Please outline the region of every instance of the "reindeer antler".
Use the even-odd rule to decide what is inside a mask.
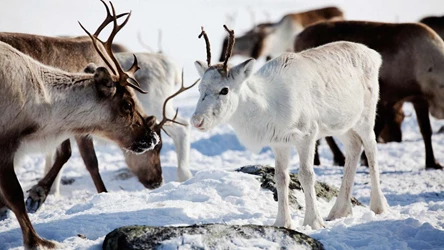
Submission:
[[[226,48],[225,55],[225,59],[223,65],[223,70],[224,72],[228,72],[228,68],[227,64],[229,59],[231,56],[235,41],[234,30],[230,30],[226,25],[222,25],[229,34],[229,42]]]
[[[169,100],[170,100],[178,95],[183,92],[193,87],[198,83],[200,79],[198,79],[191,85],[187,87],[184,87],[184,73],[182,68],[182,77],[181,88],[173,94],[167,98],[165,100],[163,106],[163,113],[162,111],[163,119],[155,126],[158,128],[162,129],[166,122],[170,122],[178,124],[185,126],[185,124],[175,121],[176,118],[178,114],[178,109],[176,109],[176,112],[174,117],[172,118],[174,119],[170,119],[166,117],[166,106]]]
[[[126,24],[131,16],[131,12],[118,15],[117,16],[113,5],[110,1],[110,3],[112,10],[112,15],[111,15],[108,7],[105,2],[101,0],[104,5],[106,6],[107,16],[104,21],[92,36],[83,26],[79,21],[79,23],[82,28],[88,35],[92,40],[94,46],[97,51],[106,64],[111,70],[115,77],[117,77],[120,85],[125,86],[127,85],[137,90],[142,93],[148,93],[141,89],[140,85],[137,81],[134,76],[135,72],[139,69],[136,56],[134,54],[134,61],[132,66],[128,71],[124,71],[112,52],[112,43],[115,36]],[[113,22],[113,29],[110,34],[107,40],[104,42],[98,38],[100,32],[111,22]],[[117,22],[117,18],[121,17],[127,15],[127,17],[122,24],[118,25]]]
[[[202,30],[199,36],[198,35],[199,40],[203,35],[205,40],[206,45],[207,59],[207,63],[209,68],[211,65],[211,57],[210,44],[208,36],[204,30],[204,28],[205,27],[201,26],[201,30]]]

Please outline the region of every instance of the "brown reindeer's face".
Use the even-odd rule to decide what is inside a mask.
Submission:
[[[240,55],[256,59],[262,56],[266,56],[268,55],[263,55],[264,43],[268,35],[273,32],[273,28],[272,30],[271,25],[272,24],[267,23],[263,24],[259,24],[251,30],[246,33],[242,36],[236,38],[236,42],[233,48],[232,55]],[[229,40],[227,36],[223,43],[223,47],[219,61],[224,61],[226,48]]]
[[[139,103],[132,89],[127,86],[123,86],[113,80],[107,69],[100,67],[95,71],[94,78],[98,95],[102,102],[102,108],[104,111],[104,116],[109,116],[109,122],[100,127],[101,132],[103,136],[110,139],[118,144],[122,149],[139,154],[152,149],[158,144],[160,140],[158,135],[153,130],[156,120],[154,116],[147,117],[142,107]]]
[[[154,148],[154,149],[138,155],[124,151],[125,160],[132,173],[136,175],[138,179],[146,188],[150,189],[154,189],[159,187],[163,184],[163,179],[160,158],[160,152],[162,147],[162,143],[160,139],[160,141]],[[155,131],[160,137],[160,129]]]

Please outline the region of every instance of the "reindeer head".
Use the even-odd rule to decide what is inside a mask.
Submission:
[[[194,113],[191,120],[192,124],[201,131],[205,131],[229,120],[237,108],[242,83],[249,77],[253,70],[254,63],[254,59],[250,59],[234,67],[229,69],[227,64],[234,44],[234,31],[230,30],[224,24],[224,27],[230,35],[230,41],[226,50],[224,63],[210,66],[211,56],[209,48],[209,44],[207,36],[203,29],[201,35],[204,36],[207,42],[207,65],[199,61],[194,62],[196,67],[202,79],[199,88],[200,96]]]
[[[265,45],[267,36],[274,32],[274,28],[273,23],[264,23],[256,26],[251,30],[247,32],[243,35],[236,38],[236,43],[233,48],[232,55],[240,55],[257,59],[261,56],[263,56],[263,52]],[[225,53],[231,38],[228,35],[223,42],[223,48],[220,57],[219,61],[223,61],[225,57]]]
[[[94,133],[110,139],[117,143],[123,149],[137,153],[142,153],[153,148],[159,141],[159,136],[153,131],[156,120],[153,116],[147,117],[137,99],[133,89],[146,94],[140,87],[134,76],[135,72],[139,69],[135,55],[134,58],[134,63],[128,71],[124,71],[112,52],[112,42],[115,36],[119,31],[127,22],[131,13],[117,15],[111,2],[113,14],[111,16],[108,6],[102,1],[107,11],[107,17],[92,36],[80,23],[81,26],[91,39],[95,48],[108,67],[109,68],[101,67],[95,69],[88,65],[87,70],[94,71],[93,81],[96,87],[97,95],[99,102],[99,109],[103,112],[102,116],[104,121],[109,122],[95,129]],[[103,42],[98,37],[100,33],[110,22],[113,22],[113,29],[107,41]],[[117,24],[117,18],[127,15],[125,21],[120,25]]]
[[[162,147],[162,142],[160,141],[153,150],[148,151],[143,154],[139,155],[130,154],[126,153],[125,158],[128,166],[131,170],[138,178],[141,183],[147,188],[152,189],[159,187],[163,182],[161,165],[160,158],[160,151]],[[175,121],[178,111],[176,109],[176,113],[172,120],[166,117],[166,108],[168,101],[183,92],[197,84],[198,80],[195,83],[188,87],[184,87],[183,72],[182,73],[182,84],[180,89],[176,92],[167,98],[165,100],[163,104],[163,113],[162,111],[163,118],[161,121],[154,125],[153,130],[160,136],[164,126],[168,126],[174,123],[181,125],[185,125]]]
[[[160,153],[162,146],[162,140],[160,140],[153,150],[149,150],[142,154],[137,154],[137,155],[127,151],[124,151],[125,160],[129,168],[133,174],[137,176],[139,182],[143,184],[145,188],[152,189],[158,188],[162,185],[163,181],[162,171],[160,157]],[[155,128],[155,131],[160,137],[161,133],[161,128]]]

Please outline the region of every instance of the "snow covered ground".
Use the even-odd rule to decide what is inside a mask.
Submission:
[[[176,157],[171,139],[165,136],[161,158],[163,167],[165,184],[152,192],[144,188],[135,177],[123,181],[116,177],[127,168],[119,148],[106,142],[96,140],[96,149],[102,175],[109,192],[98,195],[75,147],[72,157],[65,167],[64,176],[75,180],[73,184],[61,186],[61,197],[50,196],[41,209],[29,216],[37,231],[42,237],[60,242],[68,249],[100,249],[105,235],[115,228],[126,225],[141,224],[156,226],[214,223],[271,225],[275,220],[277,205],[270,191],[262,190],[254,176],[234,172],[231,170],[250,164],[274,164],[272,151],[265,149],[258,156],[245,150],[238,142],[232,130],[227,126],[221,126],[206,134],[191,129],[191,169],[194,177],[183,183],[176,182]],[[302,226],[304,211],[292,211],[292,219],[296,229],[320,240],[327,249],[444,249],[444,171],[425,171],[423,142],[417,126],[412,106],[408,104],[404,108],[408,116],[403,124],[403,143],[378,144],[378,160],[381,171],[382,187],[390,206],[390,211],[382,215],[375,215],[366,207],[354,207],[352,216],[326,223],[326,229],[314,230]],[[444,5],[441,1],[371,1],[298,1],[283,0],[213,1],[196,0],[188,1],[170,0],[161,2],[135,0],[131,1],[114,1],[118,12],[133,10],[131,20],[115,40],[135,51],[143,51],[136,38],[139,30],[145,42],[157,48],[157,29],[161,28],[163,33],[162,49],[185,67],[186,83],[190,83],[198,76],[192,64],[197,59],[206,60],[204,42],[197,39],[201,24],[205,26],[211,40],[214,59],[219,56],[224,31],[221,26],[226,22],[226,14],[237,14],[236,24],[232,26],[239,35],[252,26],[251,12],[256,22],[277,20],[284,14],[333,4],[344,9],[347,18],[389,21],[415,21],[428,14],[441,15]],[[54,0],[34,1],[3,1],[0,10],[0,31],[23,32],[47,35],[83,35],[76,21],[80,20],[91,30],[101,22],[104,14],[101,3],[92,1],[58,1]],[[23,165],[15,169],[25,192],[42,176],[44,160],[41,155],[30,155],[23,160]],[[9,218],[0,222],[0,249],[22,249],[22,235],[15,215],[10,214]],[[339,187],[343,170],[332,165],[332,156],[324,142],[320,148],[323,165],[315,168],[318,180]],[[366,167],[358,167],[353,195],[368,206],[370,196],[369,176]],[[198,94],[196,88],[175,99],[183,116],[191,117]],[[434,134],[433,143],[437,160],[444,164],[444,134]],[[335,200],[330,202],[318,201],[321,214],[325,219]],[[296,173],[299,165],[298,155],[294,152],[289,170]],[[432,119],[433,130],[437,132],[444,122]],[[243,58],[233,58],[236,63]],[[79,233],[87,238],[77,237]]]

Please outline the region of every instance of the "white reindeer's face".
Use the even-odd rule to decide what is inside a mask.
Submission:
[[[254,60],[250,59],[230,69],[227,74],[221,73],[221,65],[213,66],[209,68],[205,66],[203,62],[196,62],[195,65],[202,79],[199,86],[200,97],[196,106],[196,109],[191,119],[193,126],[202,131],[207,131],[219,125],[228,121],[237,109],[242,82],[251,74],[254,64]]]

